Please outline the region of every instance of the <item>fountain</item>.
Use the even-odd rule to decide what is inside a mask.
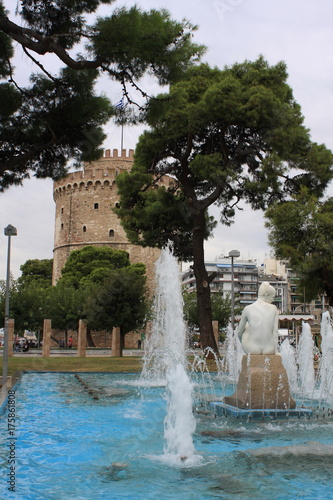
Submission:
[[[225,368],[229,375],[230,381],[237,382],[241,368],[242,358],[244,352],[238,337],[236,334],[235,329],[234,331],[229,323],[227,330],[226,341],[226,354],[225,358],[226,364]]]
[[[296,361],[296,353],[294,347],[290,344],[288,336],[282,343],[280,348],[280,352],[282,359],[282,363],[286,370],[288,378],[289,386],[292,392],[296,392],[298,388],[298,373]]]
[[[245,353],[243,357],[246,373],[253,371],[252,356],[270,360],[263,363],[265,385],[270,383],[271,356],[282,358],[296,408],[287,408],[283,419],[272,409],[259,408],[260,417],[220,412],[217,405],[234,393],[232,379],[238,376],[237,362],[229,365],[230,375],[219,370],[208,374],[204,359],[191,363],[200,368],[200,376],[188,375],[185,335],[178,285],[179,279],[170,249],[166,248],[156,269],[163,286],[158,288],[157,301],[163,314],[156,312],[155,325],[160,325],[156,336],[151,338],[156,352],[147,351],[142,375],[115,373],[25,373],[13,390],[17,420],[10,437],[6,409],[0,421],[0,498],[33,500],[38,499],[99,500],[106,499],[147,500],[159,498],[190,500],[249,498],[279,500],[319,498],[325,500],[331,499],[333,486],[333,411],[322,408],[328,394],[332,396],[332,330],[329,316],[322,316],[323,350],[318,372],[324,377],[316,382],[312,394],[303,394],[301,404],[307,404],[313,415],[301,414],[295,419],[291,414],[300,404],[302,370],[295,362],[305,359],[286,345],[281,347],[280,356],[275,353]],[[14,466],[16,491],[8,491],[7,476],[11,470]],[[11,452],[7,443],[15,443],[14,465],[7,464]],[[207,400],[207,390],[211,392],[216,401]],[[205,405],[201,412],[200,400],[205,400]],[[249,411],[235,407],[237,412]],[[238,345],[233,335],[231,343]],[[278,382],[277,391],[283,391]],[[302,325],[306,336],[307,327]]]
[[[315,385],[315,379],[313,359],[314,348],[314,344],[312,336],[311,331],[310,325],[304,322],[302,324],[302,333],[296,353],[296,361],[299,367],[299,377],[300,389],[302,393],[311,397],[313,393]]]
[[[324,397],[333,397],[333,331],[328,310],[322,314],[321,329],[321,349],[322,353],[319,370],[320,388],[320,400]]]
[[[172,252],[172,247],[169,243],[163,250],[156,264],[156,286],[154,308],[154,320],[151,334],[145,348],[144,365],[141,376],[141,380],[164,385],[167,387],[167,412],[164,423],[165,456],[170,462],[179,461],[188,463],[196,459],[192,436],[195,430],[195,421],[192,410],[192,384],[187,373],[186,364],[186,331],[183,316],[183,303],[179,267],[178,263]]]
[[[256,302],[244,308],[237,332],[245,352],[243,358],[236,391],[233,395],[224,397],[224,402],[212,403],[219,412],[245,418],[254,417],[258,415],[288,417],[294,412],[296,404],[290,394],[288,377],[281,356],[278,352],[278,312],[276,306],[272,305],[275,294],[274,288],[267,282],[263,282],[259,289],[259,295]],[[308,411],[302,409],[295,412],[297,416]]]

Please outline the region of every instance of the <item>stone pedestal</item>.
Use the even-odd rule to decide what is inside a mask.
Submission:
[[[87,327],[83,320],[79,320],[78,339],[77,356],[80,357],[86,357],[86,353],[87,335]]]
[[[13,355],[13,351],[14,333],[14,328],[15,320],[13,319],[8,319],[8,357],[12,357]]]
[[[243,409],[293,409],[297,406],[290,394],[288,378],[286,371],[282,363],[282,359],[280,355],[266,355],[262,354],[256,355],[250,354],[248,355],[243,355],[241,371],[240,373],[236,392],[231,396],[223,398],[225,403],[232,406]]]
[[[51,320],[49,319],[44,319],[43,328],[43,337],[42,352],[42,356],[45,357],[49,357],[50,355],[51,334]]]
[[[122,355],[122,347],[120,329],[119,327],[114,327],[112,331],[112,347],[111,356],[114,357],[121,357]]]

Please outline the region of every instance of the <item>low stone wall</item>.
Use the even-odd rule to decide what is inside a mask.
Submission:
[[[101,331],[95,332],[91,332],[91,337],[94,345],[90,347],[109,349],[111,349],[112,345],[112,333],[107,331]],[[130,332],[125,335],[125,343],[124,348],[133,349],[137,348],[141,348],[141,332]],[[63,338],[65,341],[65,336],[64,331],[52,329],[51,338],[51,348],[58,347],[60,342]],[[74,330],[69,330],[67,333],[67,341],[71,336],[73,340],[73,348],[77,348],[78,340],[78,331]]]

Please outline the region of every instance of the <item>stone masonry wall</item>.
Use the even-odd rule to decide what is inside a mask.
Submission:
[[[128,156],[126,150],[122,150],[119,157],[118,150],[114,149],[111,156],[111,150],[106,150],[102,158],[92,163],[86,163],[83,170],[70,173],[64,178],[54,183],[53,197],[56,205],[55,222],[54,246],[53,285],[59,280],[63,268],[71,252],[87,245],[100,246],[108,246],[115,249],[128,251],[131,263],[143,262],[146,266],[147,278],[147,285],[150,290],[154,289],[155,262],[160,254],[160,250],[153,248],[144,248],[130,243],[127,238],[119,219],[112,209],[119,201],[115,180],[119,172],[130,171],[132,167],[134,150],[129,150]],[[168,183],[169,179],[162,179],[162,183]]]
[[[91,335],[95,348],[107,349],[111,349],[112,345],[112,333],[105,331],[98,332],[92,331]],[[125,335],[125,343],[124,348],[129,349],[134,349],[142,347],[141,332],[130,332]],[[56,329],[52,329],[51,348],[55,348],[59,346],[59,342],[64,338],[64,332]],[[77,348],[78,338],[78,332],[75,330],[69,330],[66,338],[73,337],[73,348]],[[57,339],[57,343],[55,340],[52,339]]]

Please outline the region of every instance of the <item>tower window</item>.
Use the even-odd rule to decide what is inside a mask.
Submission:
[[[64,228],[64,224],[62,222],[61,224],[61,230],[65,229]]]
[[[61,214],[65,213],[64,212],[64,208],[62,206],[61,210]]]
[[[82,226],[84,227],[82,228],[84,233],[86,232],[86,226]]]
[[[96,211],[99,207],[99,204],[98,203],[94,203],[94,208]]]
[[[110,229],[112,230],[109,230],[109,237],[114,237],[114,230]]]

